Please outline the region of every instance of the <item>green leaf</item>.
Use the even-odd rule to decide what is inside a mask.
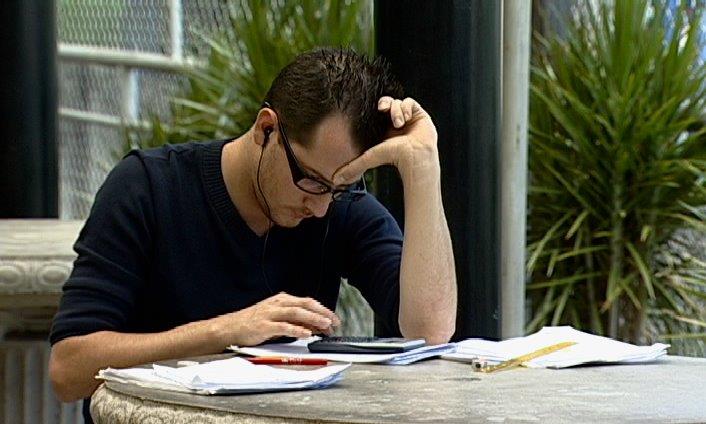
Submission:
[[[670,340],[677,339],[706,339],[706,332],[701,333],[689,333],[667,334],[663,334],[659,336],[662,339]]]
[[[648,268],[643,259],[641,255],[637,250],[632,243],[626,241],[626,247],[631,255],[633,260],[637,266],[642,278],[644,284],[651,299],[655,299],[656,297],[652,282],[652,276],[651,272]]]
[[[589,212],[588,210],[585,210],[577,217],[572,225],[568,231],[565,237],[567,240],[573,237],[573,236],[587,216],[588,216]]]
[[[535,263],[540,254],[543,252],[544,246],[554,235],[559,227],[570,217],[570,213],[567,213],[547,231],[534,249],[530,258],[527,265],[528,272],[531,273]]]
[[[599,272],[592,272],[594,273],[589,273],[573,275],[569,277],[561,278],[557,278],[549,280],[536,283],[532,283],[527,285],[527,289],[532,290],[541,288],[552,287],[575,283],[579,281],[585,280],[603,275],[603,273]]]
[[[563,315],[567,300],[572,291],[572,286],[570,285],[565,286],[554,310],[551,326],[555,326],[560,324],[562,315]]]

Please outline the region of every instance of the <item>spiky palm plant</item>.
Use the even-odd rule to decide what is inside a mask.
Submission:
[[[623,0],[612,2],[577,2],[563,35],[539,37],[532,65],[530,120],[530,181],[528,225],[528,293],[534,309],[528,332],[544,325],[565,323],[632,342],[644,342],[666,333],[685,333],[694,338],[705,338],[706,264],[679,246],[679,231],[706,231],[706,216],[700,207],[706,204],[706,129],[703,118],[706,95],[706,69],[699,56],[705,47],[702,34],[703,1],[672,7],[664,0]]]

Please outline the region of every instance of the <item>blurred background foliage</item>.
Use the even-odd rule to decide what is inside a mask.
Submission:
[[[700,56],[704,50],[703,1],[622,0],[614,2],[574,2],[561,31],[538,35],[534,44],[531,75],[529,160],[530,171],[527,269],[529,280],[527,291],[534,312],[526,330],[531,333],[545,325],[569,324],[581,329],[637,343],[665,340],[673,344],[672,352],[703,356],[706,337],[706,260],[703,241],[706,229],[706,142],[704,114],[706,68]]]
[[[165,123],[154,114],[151,120],[151,130],[147,132],[134,128],[128,130],[128,139],[131,148],[145,148],[170,143],[240,136],[250,128],[268,89],[278,72],[298,54],[322,46],[346,47],[362,53],[371,54],[374,48],[372,1],[340,0],[276,1],[237,0],[228,2],[230,25],[215,33],[196,33],[211,48],[207,59],[186,73],[187,81],[180,93],[170,101],[171,118]]]

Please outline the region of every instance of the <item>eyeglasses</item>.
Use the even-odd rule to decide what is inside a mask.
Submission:
[[[337,188],[309,173],[302,168],[295,156],[285,131],[284,126],[276,111],[266,102],[262,106],[272,109],[278,117],[279,127],[283,142],[290,170],[294,184],[301,190],[310,194],[321,195],[332,193],[332,197],[334,201],[355,201],[360,199],[367,193],[367,189],[364,177],[352,184],[342,188]]]

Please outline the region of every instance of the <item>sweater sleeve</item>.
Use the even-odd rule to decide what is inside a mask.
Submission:
[[[147,267],[152,244],[153,215],[150,184],[142,159],[135,154],[130,154],[123,159],[110,173],[97,194],[89,216],[73,248],[77,254],[72,273],[63,287],[63,294],[59,308],[52,325],[50,339],[51,345],[65,338],[105,330],[119,331],[126,328],[134,314],[137,298],[146,281]]]
[[[350,283],[359,289],[377,315],[377,321],[385,325],[385,336],[400,336],[398,319],[400,290],[399,281],[403,238],[400,228],[387,209],[371,195],[366,195],[363,199],[351,203],[346,221],[347,234],[348,234],[345,253],[344,277],[348,278]]]

